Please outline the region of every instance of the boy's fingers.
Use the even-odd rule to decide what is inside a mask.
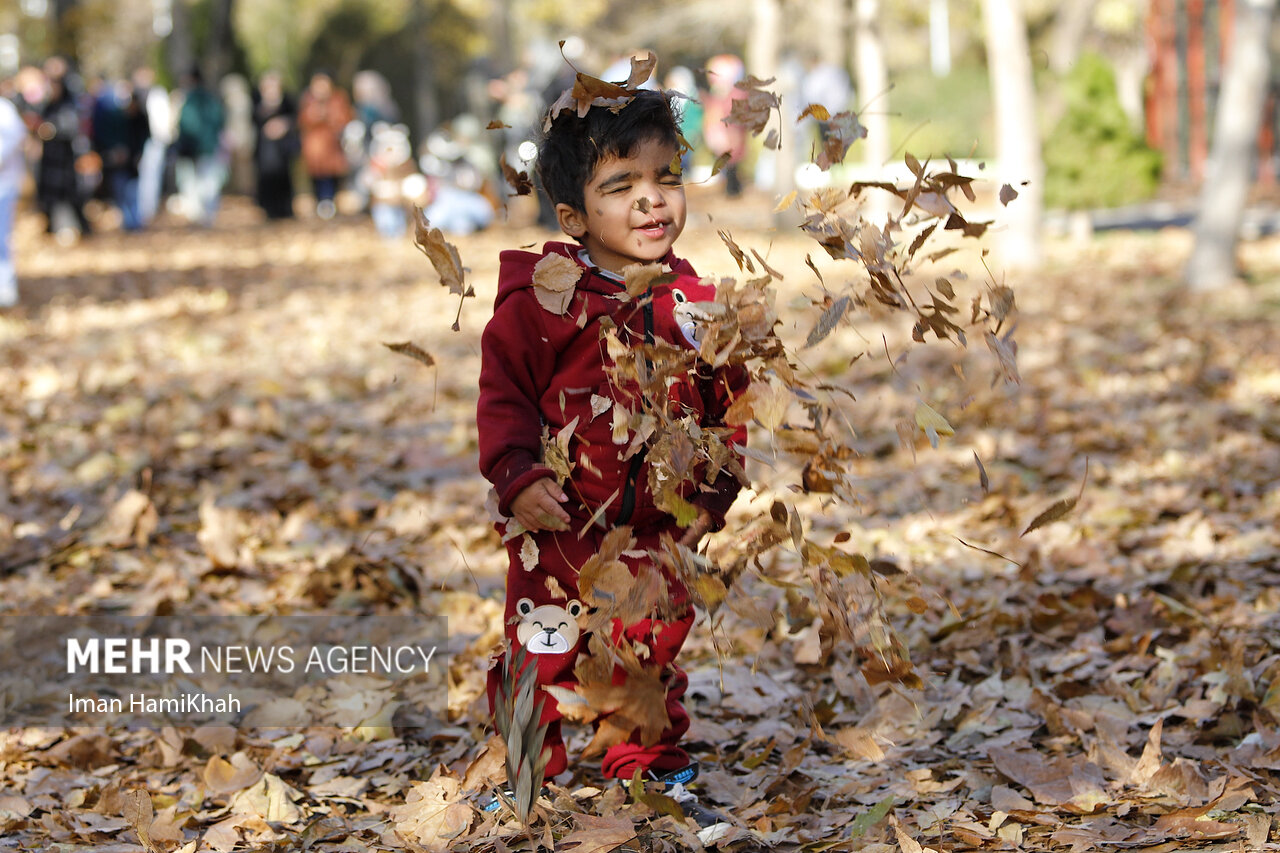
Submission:
[[[546,494],[559,503],[565,502],[568,498],[566,493],[551,480],[540,481]]]
[[[540,506],[546,511],[552,515],[568,523],[569,518],[568,514],[559,504],[567,500],[567,497],[562,490],[552,484],[548,483],[546,487],[546,495],[551,501],[543,500],[539,501]]]

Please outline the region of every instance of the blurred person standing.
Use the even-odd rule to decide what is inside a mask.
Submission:
[[[355,116],[346,92],[336,86],[328,73],[320,71],[313,75],[300,103],[299,122],[303,163],[312,182],[317,214],[322,219],[331,219],[336,211],[335,200],[339,183],[349,173],[349,163],[342,147],[342,133]]]
[[[136,70],[132,76],[134,96],[143,107],[147,116],[149,134],[138,164],[138,213],[143,225],[151,224],[157,212],[163,192],[168,149],[173,140],[173,113],[168,92],[155,81],[155,73],[149,68],[143,67]]]
[[[284,90],[282,77],[278,72],[268,71],[260,78],[254,99],[253,121],[256,131],[254,162],[256,169],[256,202],[271,220],[293,217],[293,195],[292,167],[300,148],[297,123],[297,111],[293,100]]]
[[[372,188],[377,180],[376,172],[378,167],[373,161],[375,150],[375,128],[381,126],[396,126],[400,120],[400,111],[392,96],[389,81],[380,73],[373,70],[360,70],[354,76],[352,82],[352,99],[355,118],[345,127],[343,144],[351,177],[349,187],[355,191],[363,207],[372,210]]]
[[[76,166],[78,157],[89,152],[89,142],[82,130],[82,116],[72,85],[70,69],[65,60],[55,57],[46,62],[45,69],[48,85],[48,98],[40,110],[36,134],[41,142],[41,154],[37,174],[37,203],[46,218],[46,230],[64,244],[72,243],[91,230],[84,209],[84,197]]]
[[[848,110],[853,96],[852,87],[848,72],[838,65],[822,61],[817,55],[808,57],[804,73],[800,83],[800,99],[804,106],[815,104],[823,106],[832,115]],[[817,121],[819,143],[825,143],[830,133],[830,124],[826,121]]]
[[[150,136],[150,125],[145,109],[130,83],[122,81],[106,87],[98,98],[94,116],[94,146],[103,162],[103,180],[110,198],[121,212],[123,227],[130,232],[140,229],[143,224],[139,207],[139,166],[146,143]]]
[[[0,98],[0,308],[16,305],[18,298],[17,280],[11,246],[11,237],[17,203],[27,172],[24,150],[28,136],[27,127],[15,105],[8,98]]]
[[[702,130],[704,119],[704,109],[700,99],[700,94],[694,73],[686,66],[675,66],[669,71],[664,80],[664,89],[682,96],[678,101],[680,119],[679,130],[684,139],[688,143],[689,149],[682,152],[682,171],[686,172],[691,164],[692,154],[702,143]]]
[[[725,180],[726,193],[730,198],[739,196],[742,191],[740,167],[746,152],[746,129],[740,125],[727,122],[734,100],[746,97],[736,86],[745,77],[745,66],[741,59],[731,54],[722,54],[708,59],[707,68],[709,90],[704,100],[703,136],[713,156],[717,158],[727,155],[727,160],[722,170]]]
[[[184,76],[184,96],[179,113],[177,138],[175,144],[177,156],[176,178],[184,212],[188,219],[207,227],[214,223],[220,203],[220,197],[227,171],[221,137],[225,124],[225,110],[217,95],[205,86],[200,68],[195,67]]]
[[[227,190],[238,194],[249,195],[254,193],[256,181],[254,172],[255,132],[253,117],[254,101],[254,92],[248,80],[240,74],[232,73],[222,78],[219,84],[219,93],[225,108],[226,122],[222,137],[228,164]]]

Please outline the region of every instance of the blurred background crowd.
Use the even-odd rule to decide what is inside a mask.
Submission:
[[[417,204],[447,233],[474,232],[519,209],[548,227],[552,219],[531,199],[513,200],[502,165],[532,173],[532,144],[542,110],[581,71],[612,81],[627,78],[630,58],[654,49],[660,61],[652,84],[686,94],[683,132],[692,145],[686,179],[730,198],[758,189],[774,195],[856,180],[910,180],[903,157],[959,161],[962,171],[1020,187],[1019,214],[1009,225],[1032,264],[1046,208],[1059,222],[1097,224],[1099,211],[1165,198],[1188,199],[1207,181],[1214,119],[1232,56],[1269,56],[1245,50],[1244,36],[1271,32],[1271,16],[1240,0],[929,0],[907,5],[868,0],[656,0],[640,5],[611,0],[253,0],[0,0],[0,237],[12,229],[15,208],[37,212],[52,239],[65,244],[101,232],[136,232],[162,220],[196,228],[213,226],[227,194],[254,199],[262,220],[364,216],[388,239],[402,235]],[[1279,86],[1267,68],[1254,101],[1227,114],[1249,119],[1231,132],[1246,143],[1251,193],[1273,191],[1280,161]],[[725,120],[752,76],[781,97],[780,118],[758,137]],[[857,113],[854,128],[868,132],[841,162],[822,170],[812,162],[833,134],[851,134],[851,125],[799,118],[808,104]],[[0,305],[15,298],[7,240],[0,243]]]

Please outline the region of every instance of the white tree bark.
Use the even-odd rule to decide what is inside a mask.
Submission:
[[[859,120],[869,133],[863,142],[865,163],[874,167],[881,167],[888,161],[892,150],[889,127],[889,87],[887,66],[879,22],[880,12],[880,0],[855,0],[853,31],[856,97],[860,109]]]
[[[930,53],[931,70],[935,77],[944,77],[950,75],[952,64],[949,4],[948,0],[930,0],[929,11]]]
[[[775,78],[777,84],[785,83],[779,77],[782,67],[782,40],[784,29],[781,0],[752,0],[752,27],[747,47],[746,72],[761,79]],[[795,136],[796,130],[794,123],[784,120],[790,109],[784,105],[779,115],[779,148],[766,154],[773,162],[773,192],[779,196],[786,196],[794,187]],[[775,84],[772,90],[778,93],[780,86]],[[774,216],[780,222],[782,217]]]
[[[1061,4],[1053,20],[1049,59],[1051,69],[1060,76],[1065,75],[1078,60],[1098,0],[1074,0]]]
[[[845,31],[847,16],[847,0],[811,0],[804,6],[807,10],[807,21],[811,35],[813,48],[822,63],[847,68],[848,46]]]
[[[1000,231],[1000,249],[1004,265],[1018,269],[1034,269],[1043,259],[1042,235],[1044,172],[1035,93],[1025,16],[1021,0],[983,0],[988,65],[994,102],[998,181],[1016,188],[1020,196],[1004,210],[1004,229]]]
[[[1237,249],[1244,211],[1256,161],[1256,141],[1270,74],[1269,38],[1276,0],[1239,0],[1236,6],[1235,23],[1225,77],[1214,120],[1213,141],[1193,228],[1194,246],[1184,273],[1184,281],[1193,290],[1204,291],[1218,289],[1235,279]]]

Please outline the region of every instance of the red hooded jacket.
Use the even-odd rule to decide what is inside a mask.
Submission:
[[[624,460],[629,442],[615,444],[611,413],[592,413],[593,395],[636,408],[634,389],[618,388],[605,370],[612,363],[601,335],[601,319],[611,318],[623,343],[660,339],[679,346],[692,347],[673,310],[679,302],[713,301],[715,288],[699,282],[690,264],[669,254],[664,263],[680,277],[670,284],[654,286],[651,300],[622,301],[614,298],[624,288],[620,282],[587,265],[579,256],[580,246],[554,242],[545,244],[542,254],[514,250],[501,253],[498,291],[493,316],[484,331],[477,417],[481,473],[495,486],[501,513],[510,514],[511,501],[535,480],[554,475],[542,462],[542,433],[545,425],[552,437],[578,418],[568,452],[574,468],[564,489],[571,499],[564,509],[583,522],[607,503],[602,519],[607,526],[625,523],[639,526],[671,520],[669,515],[654,507],[643,453]],[[675,396],[695,414],[701,426],[719,426],[730,401],[746,387],[746,372],[738,368],[716,371],[709,380],[690,377]],[[570,259],[584,268],[567,310],[560,316],[539,304],[533,288],[534,266],[552,252]],[[732,475],[723,471],[708,491],[691,492],[685,496],[696,505],[709,511],[717,528],[740,488]],[[729,439],[740,446],[745,444],[745,428],[741,428]]]

